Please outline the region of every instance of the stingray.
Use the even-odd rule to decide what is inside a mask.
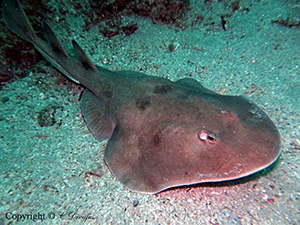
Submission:
[[[167,79],[132,71],[111,71],[101,67],[95,66],[75,40],[71,41],[78,59],[72,59],[67,53],[48,24],[44,22],[44,29],[47,42],[36,36],[18,0],[3,0],[3,12],[5,23],[10,30],[25,40],[32,43],[38,51],[62,73],[74,82],[84,86],[85,90],[80,100],[82,113],[88,127],[98,141],[109,139],[105,151],[105,162],[110,170],[120,182],[132,191],[153,194],[174,187],[206,182],[217,182],[231,180],[247,176],[266,168],[274,162],[280,154],[280,136],[277,129],[270,119],[258,106],[241,96],[229,96],[221,95],[207,89],[194,79],[186,78],[173,82]]]

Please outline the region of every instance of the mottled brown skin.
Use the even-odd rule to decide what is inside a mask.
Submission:
[[[139,107],[135,108],[134,102],[119,109],[124,117],[120,117],[113,134],[109,141],[105,151],[105,159],[110,168],[122,183],[133,190],[141,192],[154,193],[170,187],[212,181],[230,180],[246,176],[264,168],[269,165],[277,158],[280,148],[279,134],[276,128],[265,114],[258,108],[242,97],[223,96],[207,92],[199,83],[198,90],[182,83],[197,83],[189,79],[169,84],[172,90],[162,94],[154,94],[150,88],[139,95],[146,95],[147,103],[143,108]],[[198,137],[201,131],[207,132],[210,137],[202,140]]]
[[[82,85],[86,88],[81,100],[81,109],[88,127],[98,140],[109,139],[105,152],[105,161],[109,168],[120,181],[131,190],[144,193],[156,193],[168,188],[178,186],[204,182],[231,180],[249,175],[265,168],[274,162],[280,154],[280,137],[277,129],[265,113],[254,104],[242,97],[236,96],[223,96],[206,89],[194,79],[186,78],[173,82],[164,78],[145,75],[139,72],[127,71],[113,72],[103,68],[94,66],[77,43],[73,40],[72,44],[80,62],[71,59],[65,51],[49,26],[44,23],[48,44],[35,35],[18,1],[14,0],[3,0],[4,19],[9,29],[24,39],[30,42],[59,70],[73,81]]]

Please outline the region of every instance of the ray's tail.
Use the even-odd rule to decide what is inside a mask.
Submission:
[[[4,20],[7,27],[14,33],[23,39],[33,44],[38,51],[59,70],[65,75],[73,81],[77,83],[81,83],[84,85],[90,81],[91,77],[89,77],[93,72],[97,72],[97,69],[81,48],[74,39],[72,43],[79,61],[78,62],[70,58],[64,49],[51,28],[46,22],[43,23],[44,31],[46,35],[47,42],[44,41],[37,36],[36,35],[21,5],[18,0],[3,0],[2,4]]]
[[[3,15],[5,22],[6,25],[11,31],[27,41],[33,43],[35,39],[35,36],[34,31],[27,18],[19,2],[15,1],[7,0],[8,1],[3,1]]]

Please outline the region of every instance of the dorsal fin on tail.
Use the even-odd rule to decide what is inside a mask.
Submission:
[[[49,25],[44,21],[44,29],[46,36],[47,42],[36,36],[35,33],[26,16],[23,9],[18,0],[2,0],[3,15],[5,23],[10,30],[17,35],[27,41],[33,44],[38,51],[53,65],[61,72],[65,75],[70,79],[76,83],[89,84],[89,80],[91,79],[91,72],[98,71],[96,68],[84,53],[82,49],[77,45],[73,45],[78,56],[81,62],[79,63],[75,60],[71,59],[64,49],[53,31]]]
[[[96,67],[85,53],[83,50],[75,40],[72,40],[72,44],[75,51],[77,57],[80,61],[80,62],[85,69],[91,70],[95,72],[99,71],[98,70]]]
[[[46,36],[46,38],[48,42],[51,46],[53,51],[58,54],[63,54],[65,57],[70,58],[68,54],[66,52],[58,39],[52,29],[48,23],[44,21],[43,26]]]

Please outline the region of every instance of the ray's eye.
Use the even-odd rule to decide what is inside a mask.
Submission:
[[[213,133],[209,131],[205,130],[200,130],[198,133],[198,138],[202,141],[208,142],[210,144],[215,144],[217,141],[216,135]]]

